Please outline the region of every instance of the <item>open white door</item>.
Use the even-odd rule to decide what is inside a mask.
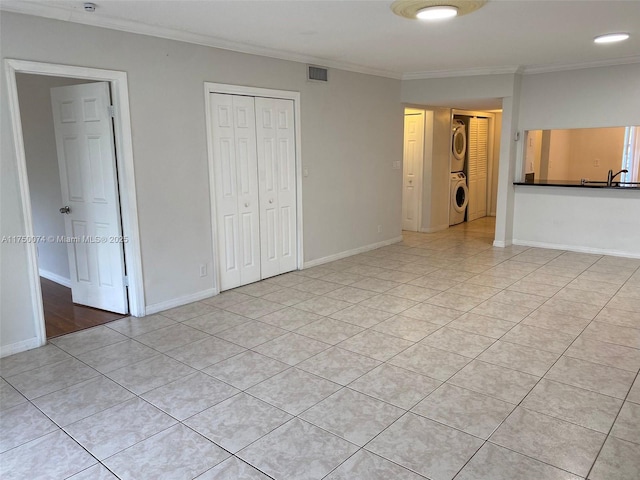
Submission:
[[[118,313],[128,313],[122,234],[113,131],[113,124],[110,112],[110,100],[109,85],[106,81],[51,89],[51,95],[63,204],[59,206],[60,214],[64,213],[73,302]]]
[[[422,197],[422,183],[424,140],[424,112],[413,114],[406,114],[404,118],[404,143],[403,166],[403,187],[402,210],[402,229],[409,231],[418,231],[420,227],[419,219],[420,213],[420,205]]]

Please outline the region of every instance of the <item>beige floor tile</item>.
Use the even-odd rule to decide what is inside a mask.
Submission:
[[[606,435],[548,416],[518,407],[490,438],[491,442],[583,477],[587,475],[605,439]]]
[[[609,436],[606,441],[589,475],[589,480],[628,480],[637,478],[640,471],[640,445],[629,442]]]
[[[625,440],[633,443],[640,444],[640,405],[630,402],[625,402],[617,418],[611,431],[611,435],[619,439]]]
[[[515,409],[516,405],[449,384],[444,384],[413,408],[412,412],[458,429],[475,436],[486,439],[490,436],[506,417]]]
[[[391,365],[383,364],[348,385],[353,389],[405,409],[410,409],[434,390],[441,385],[440,381]]]
[[[342,385],[346,385],[350,383],[379,365],[380,361],[336,347],[332,347],[298,364],[297,367],[303,370]]]
[[[456,474],[482,445],[482,440],[415,414],[407,413],[367,445],[366,449],[402,466],[429,478],[446,479],[452,479]]]
[[[471,358],[474,358],[485,350],[496,341],[494,338],[478,335],[465,331],[447,327],[442,328],[426,337],[419,344],[432,346],[444,350]]]
[[[521,405],[527,409],[551,416],[603,433],[608,433],[622,405],[622,400],[580,388],[553,381],[542,379],[527,396],[523,401]]]
[[[212,467],[230,456],[227,452],[183,425],[179,424],[157,434],[105,460],[104,464],[112,471],[121,478],[192,478]],[[179,444],[181,448],[174,448]]]
[[[623,400],[632,384],[635,374],[631,372],[586,361],[572,358],[563,355],[545,376],[545,378],[611,396]]]
[[[425,480],[423,477],[366,450],[360,450],[325,478],[328,480],[387,480],[391,479],[400,480]]]
[[[582,478],[529,457],[487,442],[481,448],[455,478],[461,480],[526,480],[531,478],[550,480],[582,480]]]
[[[292,418],[289,414],[256,398],[244,393],[240,393],[188,419],[184,423],[191,428],[230,452],[235,453],[272,431]]]
[[[309,422],[359,446],[363,446],[406,412],[399,408],[348,388],[343,388],[301,414],[300,418]]]
[[[319,428],[299,419],[293,419],[238,453],[239,457],[251,465],[259,465],[261,470],[276,479],[287,479],[306,480],[319,479],[325,476],[357,451],[356,446]]]

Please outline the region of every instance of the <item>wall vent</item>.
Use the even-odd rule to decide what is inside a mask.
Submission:
[[[328,80],[328,69],[323,67],[308,65],[308,81],[327,82]]]

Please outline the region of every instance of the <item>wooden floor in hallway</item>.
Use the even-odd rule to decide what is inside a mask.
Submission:
[[[55,337],[89,328],[128,316],[118,313],[110,312],[76,304],[72,300],[71,289],[47,279],[41,277],[42,294],[47,338]]]

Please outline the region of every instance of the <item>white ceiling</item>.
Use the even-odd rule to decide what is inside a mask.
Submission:
[[[1,9],[182,40],[229,49],[397,78],[415,78],[523,71],[538,72],[611,64],[640,62],[640,0],[491,0],[476,12],[437,24],[405,19],[391,13],[391,0],[290,0],[286,1],[212,0],[94,0],[97,6],[95,13],[85,13],[82,1],[32,0],[0,0]],[[620,31],[629,32],[632,38],[620,44],[595,45],[592,40],[596,35]]]

